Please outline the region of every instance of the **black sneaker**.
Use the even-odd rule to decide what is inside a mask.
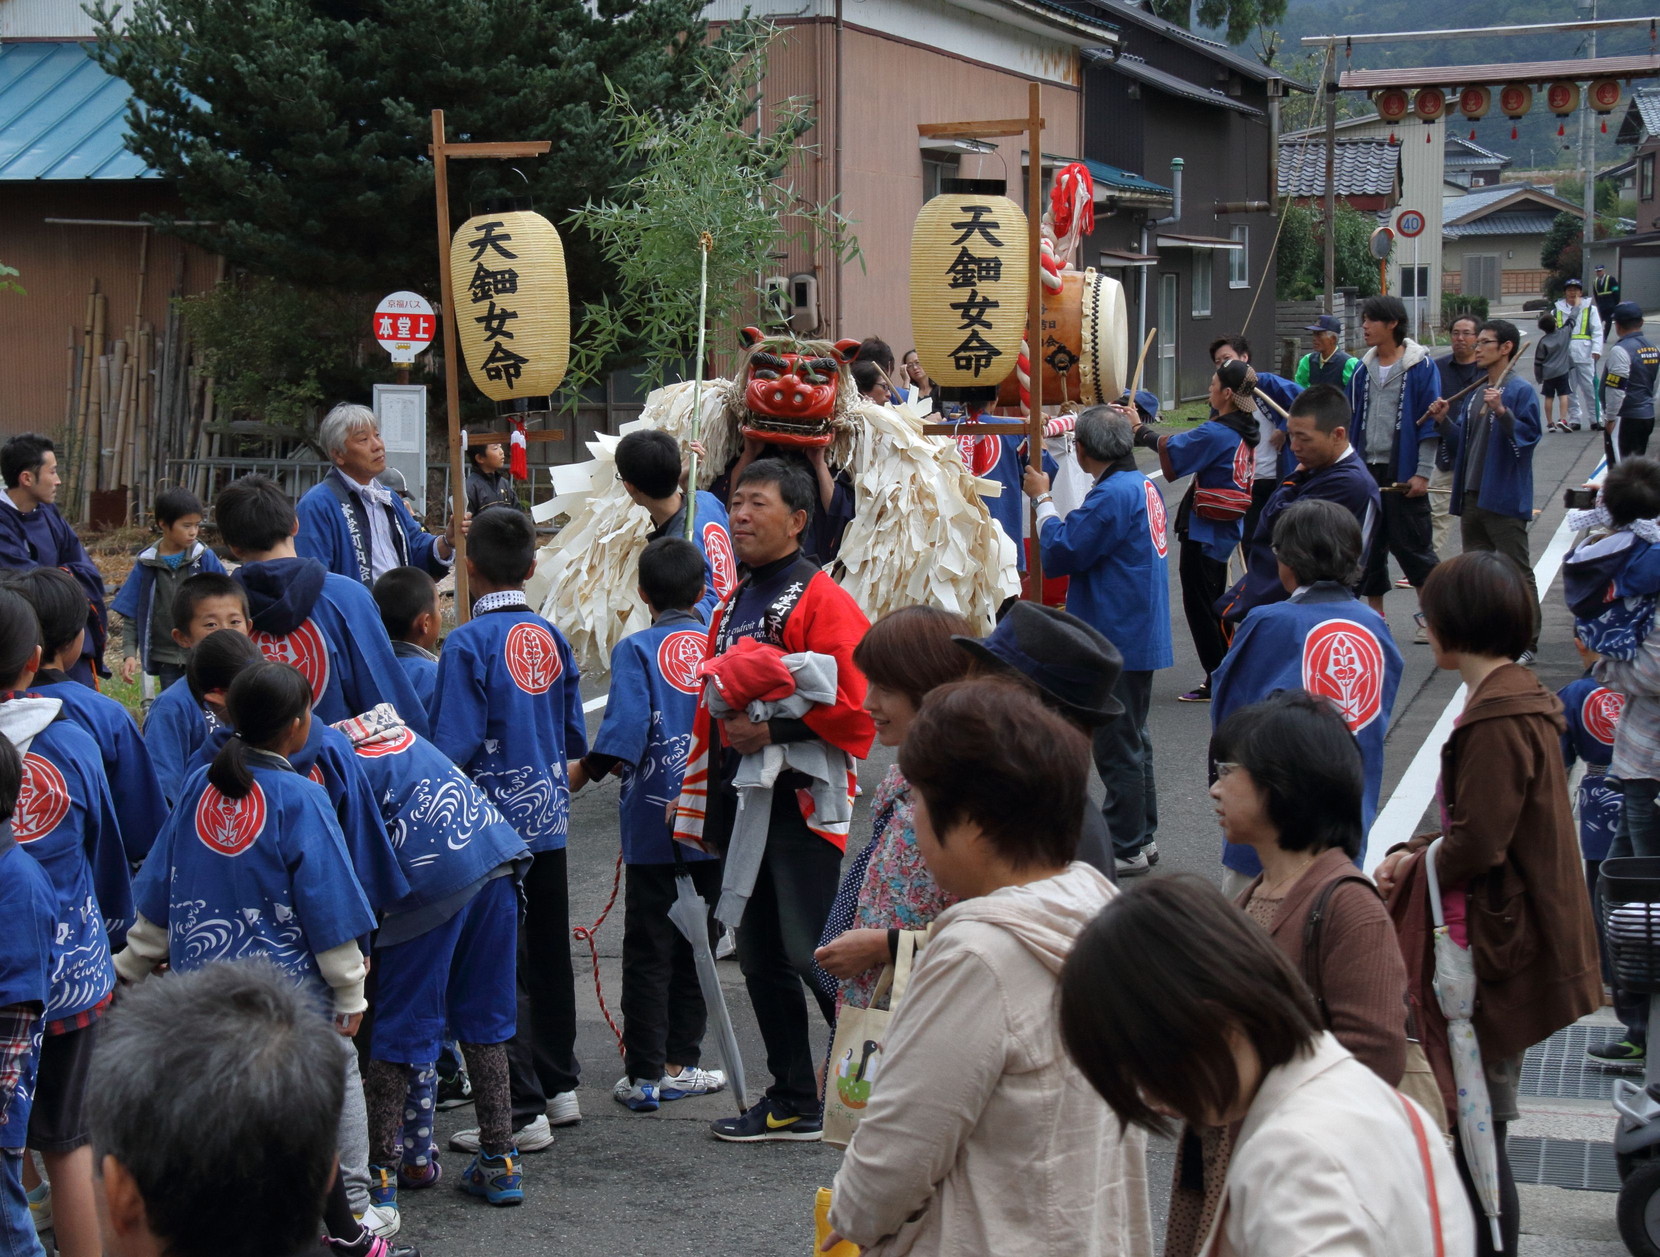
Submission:
[[[731,1142],[792,1141],[819,1141],[822,1137],[823,1130],[821,1117],[797,1114],[768,1097],[764,1097],[738,1117],[724,1118],[711,1122],[711,1130],[716,1138]]]
[[[1619,1040],[1590,1046],[1586,1050],[1588,1056],[1595,1060],[1614,1063],[1642,1064],[1646,1058],[1645,1046],[1634,1044],[1629,1039],[1623,1038]]]
[[[464,1070],[451,1077],[440,1077],[437,1086],[436,1103],[438,1110],[446,1110],[472,1103],[473,1097],[470,1079]]]

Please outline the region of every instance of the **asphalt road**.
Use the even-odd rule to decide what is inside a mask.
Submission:
[[[814,1188],[831,1183],[841,1153],[820,1144],[729,1145],[712,1139],[705,1124],[735,1108],[730,1094],[679,1101],[650,1116],[631,1113],[610,1098],[610,1087],[622,1071],[615,1038],[600,1014],[587,945],[574,943],[583,1072],[581,1125],[557,1131],[553,1148],[526,1158],[526,1204],[498,1211],[461,1194],[450,1177],[434,1190],[403,1193],[404,1235],[429,1255],[555,1253],[563,1257],[721,1253],[740,1257],[810,1252]],[[1205,750],[1210,730],[1208,706],[1175,701],[1201,679],[1178,612],[1176,666],[1157,675],[1150,721],[1159,783],[1161,873],[1177,870],[1215,876],[1220,841],[1206,792]],[[1414,595],[1399,589],[1387,598],[1388,618],[1407,661],[1387,745],[1384,799],[1388,800],[1457,689],[1456,677],[1436,670],[1427,647],[1412,645]],[[573,804],[570,868],[573,924],[589,925],[598,918],[611,892],[618,848],[615,784],[588,788]],[[1562,522],[1562,487],[1581,483],[1600,460],[1600,434],[1547,435],[1536,453],[1533,553],[1536,564]],[[1554,689],[1578,675],[1568,614],[1554,589],[1547,597],[1538,675]],[[720,964],[748,1065],[752,1094],[765,1085],[764,1056],[735,962]],[[603,992],[614,1013],[620,994],[621,902],[597,934]],[[854,814],[854,851],[869,833],[869,790],[892,762],[893,753],[877,746],[862,776],[868,790]],[[1162,1226],[1170,1164],[1168,1146],[1156,1141],[1150,1170],[1155,1214]],[[440,1115],[441,1135],[472,1122],[470,1107]],[[445,1153],[446,1170],[453,1176],[465,1165],[463,1154]],[[951,1061],[940,1061],[939,1086],[951,1086]],[[1171,561],[1172,609],[1180,604]],[[596,698],[603,687],[588,683],[586,696]],[[1458,549],[1456,523],[1448,553]],[[1173,515],[1176,495],[1165,486]]]

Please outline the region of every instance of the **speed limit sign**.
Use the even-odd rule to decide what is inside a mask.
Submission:
[[[1416,210],[1409,209],[1401,211],[1396,220],[1396,230],[1403,238],[1414,238],[1421,234],[1427,224],[1423,213]]]

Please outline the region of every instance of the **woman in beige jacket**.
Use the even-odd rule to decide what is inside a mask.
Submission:
[[[859,1244],[868,1256],[1066,1254],[1070,1257],[1152,1257],[1145,1169],[1145,1134],[1121,1127],[1062,1049],[1054,1010],[1057,976],[1078,933],[1116,892],[1099,871],[1070,859],[1077,845],[1090,759],[1086,739],[1026,692],[993,680],[944,686],[927,697],[900,751],[900,768],[914,789],[918,848],[940,887],[964,900],[940,915],[889,1030],[871,1099],[836,1178],[830,1220],[837,1236]]]
[[[1061,976],[1060,1027],[1069,1053],[1122,1122],[1158,1131],[1172,1115],[1186,1121],[1178,1177],[1198,1189],[1173,1199],[1163,1253],[1173,1257],[1471,1257],[1475,1241],[1473,1218],[1454,1163],[1428,1114],[1388,1085],[1323,1029],[1312,998],[1278,947],[1206,882],[1181,875],[1152,880],[1116,898],[1079,937]]]

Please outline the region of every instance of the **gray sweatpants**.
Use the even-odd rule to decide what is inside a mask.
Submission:
[[[358,1055],[353,1040],[344,1036],[337,1036],[342,1049],[342,1066],[345,1072],[345,1087],[337,1139],[340,1174],[352,1212],[359,1215],[366,1211],[370,1203],[368,1185],[369,1139],[366,1107],[360,1072]]]

